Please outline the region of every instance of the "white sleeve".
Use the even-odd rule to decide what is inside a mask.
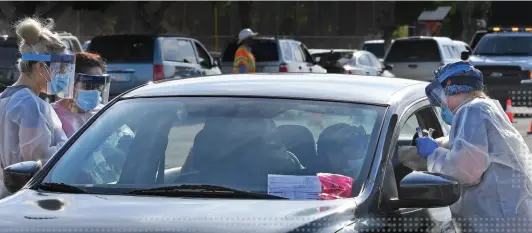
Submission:
[[[52,145],[53,132],[49,129],[53,129],[53,122],[49,122],[39,105],[36,99],[32,96],[24,96],[14,105],[9,110],[8,117],[19,126],[18,138],[20,154],[23,161],[41,161],[44,165],[50,157],[61,147],[64,142],[58,143],[60,145]]]
[[[455,117],[453,125],[451,128],[454,137],[450,139],[452,143],[450,149],[439,147],[429,156],[427,161],[428,171],[450,176],[456,179],[463,185],[474,185],[478,183],[490,164],[488,148],[488,132],[485,124],[490,120],[489,113],[479,105],[465,106]]]

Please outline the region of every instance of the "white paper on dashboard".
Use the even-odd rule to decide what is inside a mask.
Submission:
[[[319,199],[318,196],[322,189],[321,184],[317,176],[306,176],[286,175],[282,175],[268,174],[268,194],[283,197],[294,200],[315,200]]]

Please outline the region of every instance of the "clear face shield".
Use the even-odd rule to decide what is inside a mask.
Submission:
[[[46,94],[51,95],[56,95],[61,98],[73,98],[74,92],[74,84],[75,62],[75,56],[71,54],[54,54],[50,55],[38,54],[23,54],[21,58],[22,61],[35,61],[43,63],[49,75],[49,80],[47,77],[47,89]]]
[[[104,105],[108,103],[110,86],[111,78],[108,74],[100,75],[90,75],[78,73],[75,79],[75,98],[74,98],[77,108],[83,112],[91,111],[99,105]]]
[[[425,89],[426,96],[427,96],[431,105],[442,108],[448,108],[447,99],[444,91],[442,86],[441,85],[438,80],[433,80]]]

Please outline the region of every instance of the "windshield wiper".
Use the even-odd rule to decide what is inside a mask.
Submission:
[[[146,189],[134,190],[125,194],[140,195],[146,195],[169,196],[188,196],[192,195],[197,196],[201,196],[207,194],[223,195],[227,195],[231,197],[242,198],[265,199],[287,199],[287,198],[266,194],[249,192],[225,187],[221,186],[209,185],[181,185],[177,186],[169,186]]]
[[[58,192],[69,193],[89,193],[86,190],[81,188],[63,183],[42,183],[37,186],[37,188],[46,191]]]

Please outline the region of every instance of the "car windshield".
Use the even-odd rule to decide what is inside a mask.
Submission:
[[[481,39],[485,36],[487,32],[476,32],[473,37],[471,41],[470,46],[473,49],[475,49],[477,45],[480,40]]]
[[[498,35],[496,36],[487,36],[481,39],[473,53],[474,55],[501,56],[532,56],[532,36],[506,36]]]
[[[315,176],[320,172],[344,175],[354,179],[352,196],[357,196],[368,176],[386,107],[361,104],[283,99],[212,97],[166,97],[121,100],[104,112],[68,149],[47,175],[43,182],[62,183],[82,188],[92,193],[116,194],[142,189],[189,184],[214,185],[256,193],[268,193],[267,174],[306,176]]]
[[[342,66],[346,64],[350,61],[353,56],[353,52],[328,52],[324,53],[316,53],[312,55],[319,64],[323,66],[329,66],[340,65]]]
[[[365,45],[364,43],[363,49],[372,53],[378,58],[383,58],[385,54],[384,45],[384,43],[366,43]]]
[[[279,55],[278,48],[277,44],[275,40],[267,39],[253,39],[250,44],[251,50],[255,58],[255,62],[266,62],[279,61]],[[235,40],[227,45],[223,53],[222,62],[233,62],[235,53],[238,48],[238,45]]]

